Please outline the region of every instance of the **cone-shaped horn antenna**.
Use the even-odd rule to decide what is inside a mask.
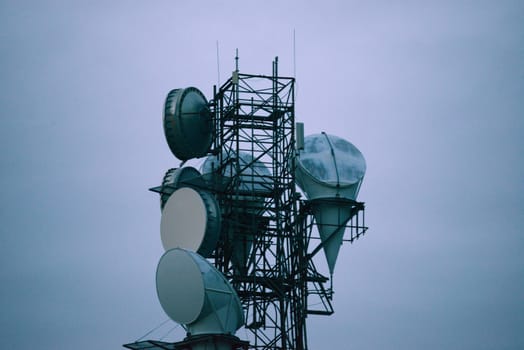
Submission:
[[[361,153],[353,144],[339,137],[323,133],[307,136],[304,140],[304,150],[299,150],[295,175],[297,183],[311,202],[312,208],[318,228],[330,272],[333,272],[347,222],[351,219],[356,198],[366,170],[366,163]]]
[[[323,248],[327,261],[330,273],[333,274],[335,265],[342,242],[346,224],[350,220],[353,215],[353,201],[342,199],[316,199],[311,202],[313,212],[318,228]]]
[[[254,236],[253,234],[246,234],[241,236],[235,237],[232,244],[232,249],[233,249],[231,258],[232,260],[233,266],[241,272],[241,274],[245,274],[247,271],[248,260],[251,253],[253,244]]]

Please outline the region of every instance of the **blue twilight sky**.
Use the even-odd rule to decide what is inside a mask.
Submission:
[[[335,314],[331,317],[310,317],[308,330],[310,349],[524,349],[524,159],[524,3],[520,1],[281,1],[4,1],[0,1],[0,200],[0,333],[3,349],[115,349],[140,337],[167,318],[158,304],[154,281],[155,269],[162,252],[159,231],[159,200],[147,188],[159,185],[165,170],[178,165],[164,141],[160,116],[165,95],[171,88],[196,86],[210,98],[217,77],[216,44],[219,40],[221,81],[234,69],[234,50],[239,48],[241,72],[270,74],[272,57],[279,55],[281,74],[293,75],[293,29],[296,33],[297,119],[306,125],[306,134],[326,131],[352,141],[367,159],[367,174],[358,199],[367,202],[366,219],[371,231],[359,242],[342,247],[335,271]],[[157,339],[167,334],[174,324],[168,323],[150,335]],[[182,340],[184,333],[177,329],[165,337],[168,341]]]

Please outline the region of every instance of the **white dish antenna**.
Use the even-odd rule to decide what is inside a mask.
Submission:
[[[323,133],[308,136],[304,138],[304,149],[298,151],[296,170],[296,182],[311,202],[330,272],[333,273],[335,264],[342,241],[346,223],[350,220],[353,214],[353,204],[357,197],[366,169],[366,162],[360,151],[351,143],[339,137]]]
[[[219,237],[221,225],[221,217],[220,208],[213,194],[206,191],[189,187],[180,187],[171,194],[164,207],[162,212],[160,229],[162,243],[165,250],[179,247],[197,252],[205,257],[209,257],[215,248]]]
[[[176,248],[166,252],[161,258],[157,267],[156,278],[157,293],[161,306],[171,319],[186,326],[187,330],[191,335],[206,334],[234,334],[243,324],[243,314],[240,301],[236,293],[229,283],[219,271],[200,255],[183,249]]]
[[[213,138],[213,119],[204,94],[194,87],[190,87],[183,89],[174,89],[167,95],[164,107],[163,123],[165,136],[169,147],[173,154],[179,159],[184,161],[193,158],[197,158],[206,155],[210,148]]]

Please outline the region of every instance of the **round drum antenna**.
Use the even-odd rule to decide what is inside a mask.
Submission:
[[[183,161],[193,158],[197,158],[206,155],[210,148],[213,138],[213,118],[206,99],[201,91],[193,87],[189,87],[184,89],[175,89],[169,92],[166,98],[164,109],[163,124],[165,136],[169,147],[173,154],[179,159]]]

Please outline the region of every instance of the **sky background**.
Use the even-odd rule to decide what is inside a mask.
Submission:
[[[234,68],[235,47],[239,49],[241,73],[271,74],[271,60],[278,55],[281,75],[297,75],[297,120],[305,123],[306,135],[323,131],[343,137],[359,147],[367,161],[367,173],[358,199],[366,203],[366,222],[370,229],[363,239],[342,247],[335,271],[334,316],[308,318],[310,349],[524,349],[524,159],[524,2],[518,1],[288,1],[0,1],[0,11],[0,333],[3,349],[119,349],[121,344],[134,341],[167,319],[156,298],[155,269],[161,254],[159,197],[146,189],[160,184],[165,170],[179,164],[167,147],[161,125],[164,97],[171,88],[196,86],[210,98],[218,79],[216,45],[219,40],[221,82],[226,80]],[[160,339],[174,326],[171,321],[145,338]],[[184,335],[179,327],[163,340],[180,341]],[[296,33],[296,68],[293,64],[293,29]]]

